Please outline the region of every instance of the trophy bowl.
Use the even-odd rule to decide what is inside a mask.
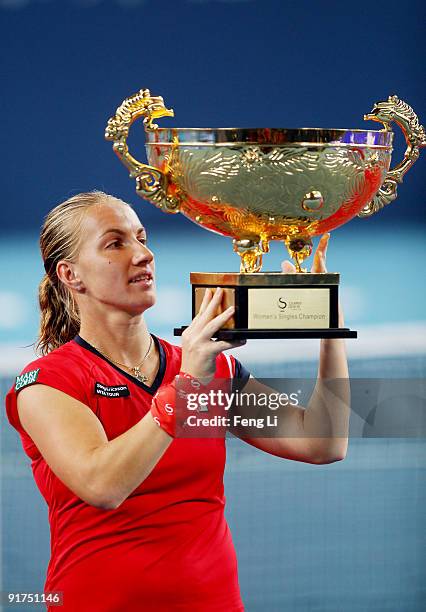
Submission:
[[[267,251],[270,240],[282,240],[295,260],[299,272],[301,261],[310,254],[312,237],[334,229],[356,216],[372,199],[382,184],[390,166],[393,132],[325,129],[281,129],[277,128],[231,129],[163,129],[147,132],[146,147],[149,164],[164,171],[173,187],[173,203],[179,211],[198,225],[234,239],[234,248],[241,256],[241,273],[260,271],[261,254]]]
[[[425,132],[411,107],[394,96],[375,104],[371,113],[363,117],[383,123],[383,130],[306,128],[161,128],[152,121],[163,116],[173,116],[173,110],[166,108],[162,97],[154,97],[145,89],[126,99],[108,122],[105,137],[113,142],[114,151],[136,180],[137,193],[167,213],[179,212],[201,227],[233,239],[233,247],[240,257],[240,274],[226,274],[226,279],[214,272],[214,278],[204,273],[191,273],[193,289],[193,315],[197,312],[203,287],[267,287],[281,290],[290,283],[301,291],[302,286],[306,300],[314,304],[312,289],[338,286],[338,274],[315,275],[307,273],[300,265],[312,252],[312,237],[331,231],[357,216],[368,217],[395,199],[398,184],[419,155],[419,148],[425,145]],[[268,252],[271,240],[283,241],[295,263],[297,275],[261,274],[262,255]],[[144,117],[145,141],[148,164],[141,163],[130,154],[127,143],[130,126],[138,117]],[[402,162],[390,171],[393,136],[390,124],[393,120],[401,127],[408,145]],[[235,303],[243,316],[229,323],[234,329],[259,330],[236,291],[228,295],[228,302]],[[330,330],[337,329],[337,295],[332,290],[322,306],[314,306],[330,313],[320,327]],[[280,331],[285,331],[288,321],[281,317]],[[263,297],[258,295],[256,303],[265,301]],[[276,293],[271,300],[276,301],[280,294]],[[312,321],[307,328],[313,330]]]

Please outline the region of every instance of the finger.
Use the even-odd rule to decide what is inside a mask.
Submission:
[[[235,309],[233,306],[231,306],[205,324],[202,332],[202,336],[206,338],[210,338],[234,315]]]
[[[223,296],[223,288],[218,287],[214,293],[213,297],[210,300],[206,305],[203,311],[200,315],[199,320],[203,325],[207,322],[214,318],[216,312],[222,300]]]
[[[214,294],[211,288],[206,289],[200,308],[197,314],[193,319],[189,327],[193,331],[199,332],[203,330],[207,322],[213,318],[222,298],[223,289],[219,287]]]
[[[330,234],[326,232],[321,238],[318,244],[317,251],[319,251],[326,255]]]
[[[327,272],[324,255],[320,252],[316,252],[314,258],[313,264],[311,268],[311,272],[316,273],[323,273]]]
[[[201,314],[206,308],[212,297],[212,292],[211,288],[207,288],[204,293],[201,305],[197,314],[197,316]]]
[[[207,288],[204,293],[201,305],[196,315],[190,325],[194,328],[197,327],[202,316],[206,312],[207,308],[212,301],[217,292],[217,290],[214,294],[212,288]],[[212,317],[210,315],[209,319]]]
[[[205,310],[212,296],[212,292],[210,288],[207,288],[204,293],[203,297],[202,302],[198,311],[197,314],[196,314],[188,327],[188,329],[194,330],[197,327],[200,316]]]
[[[245,340],[247,339],[240,339],[242,340],[222,341],[218,340],[214,342],[215,347],[217,348],[219,352],[221,352],[227,350],[235,349],[245,345],[247,341]]]
[[[318,245],[314,255],[313,266],[312,264],[311,272],[318,273],[322,273],[327,272],[326,265],[326,253],[330,234],[326,232],[321,238]]]
[[[283,273],[294,273],[296,272],[296,268],[295,265],[288,260],[286,260],[281,263],[281,269]]]

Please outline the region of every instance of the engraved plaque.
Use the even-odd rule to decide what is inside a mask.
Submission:
[[[254,288],[248,290],[248,329],[309,329],[328,328],[330,324],[330,291],[326,288],[311,289],[307,288],[302,289],[298,288],[260,289]]]

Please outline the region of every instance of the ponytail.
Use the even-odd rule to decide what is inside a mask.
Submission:
[[[80,320],[76,303],[70,291],[56,278],[56,282],[51,280],[47,274],[45,274],[39,286],[40,325],[39,338],[36,344],[36,348],[42,355],[46,354],[71,340],[78,332],[80,328]]]

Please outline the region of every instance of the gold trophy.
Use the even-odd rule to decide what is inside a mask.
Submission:
[[[233,246],[241,261],[240,272],[191,273],[193,316],[197,314],[205,289],[224,287],[223,309],[234,304],[235,315],[215,336],[222,339],[356,337],[356,331],[338,327],[338,273],[308,273],[301,265],[312,252],[312,237],[329,232],[356,217],[370,217],[396,198],[398,184],[419,155],[419,148],[426,145],[425,131],[411,107],[395,96],[375,104],[372,111],[363,118],[383,123],[384,128],[379,130],[302,128],[298,129],[270,128],[160,128],[154,122],[157,118],[174,115],[173,110],[165,108],[162,96],[151,96],[149,89],[144,89],[126,99],[108,122],[105,137],[113,142],[114,151],[136,181],[137,193],[167,213],[181,213],[203,228],[233,238]],[[263,254],[267,253],[272,240],[283,241],[295,263],[297,273],[261,272]],[[130,154],[127,142],[130,127],[138,117],[143,117],[149,165],[139,162]],[[402,129],[407,145],[403,160],[390,171],[393,135],[390,125],[393,121]],[[175,329],[175,335],[182,334],[183,328]]]

